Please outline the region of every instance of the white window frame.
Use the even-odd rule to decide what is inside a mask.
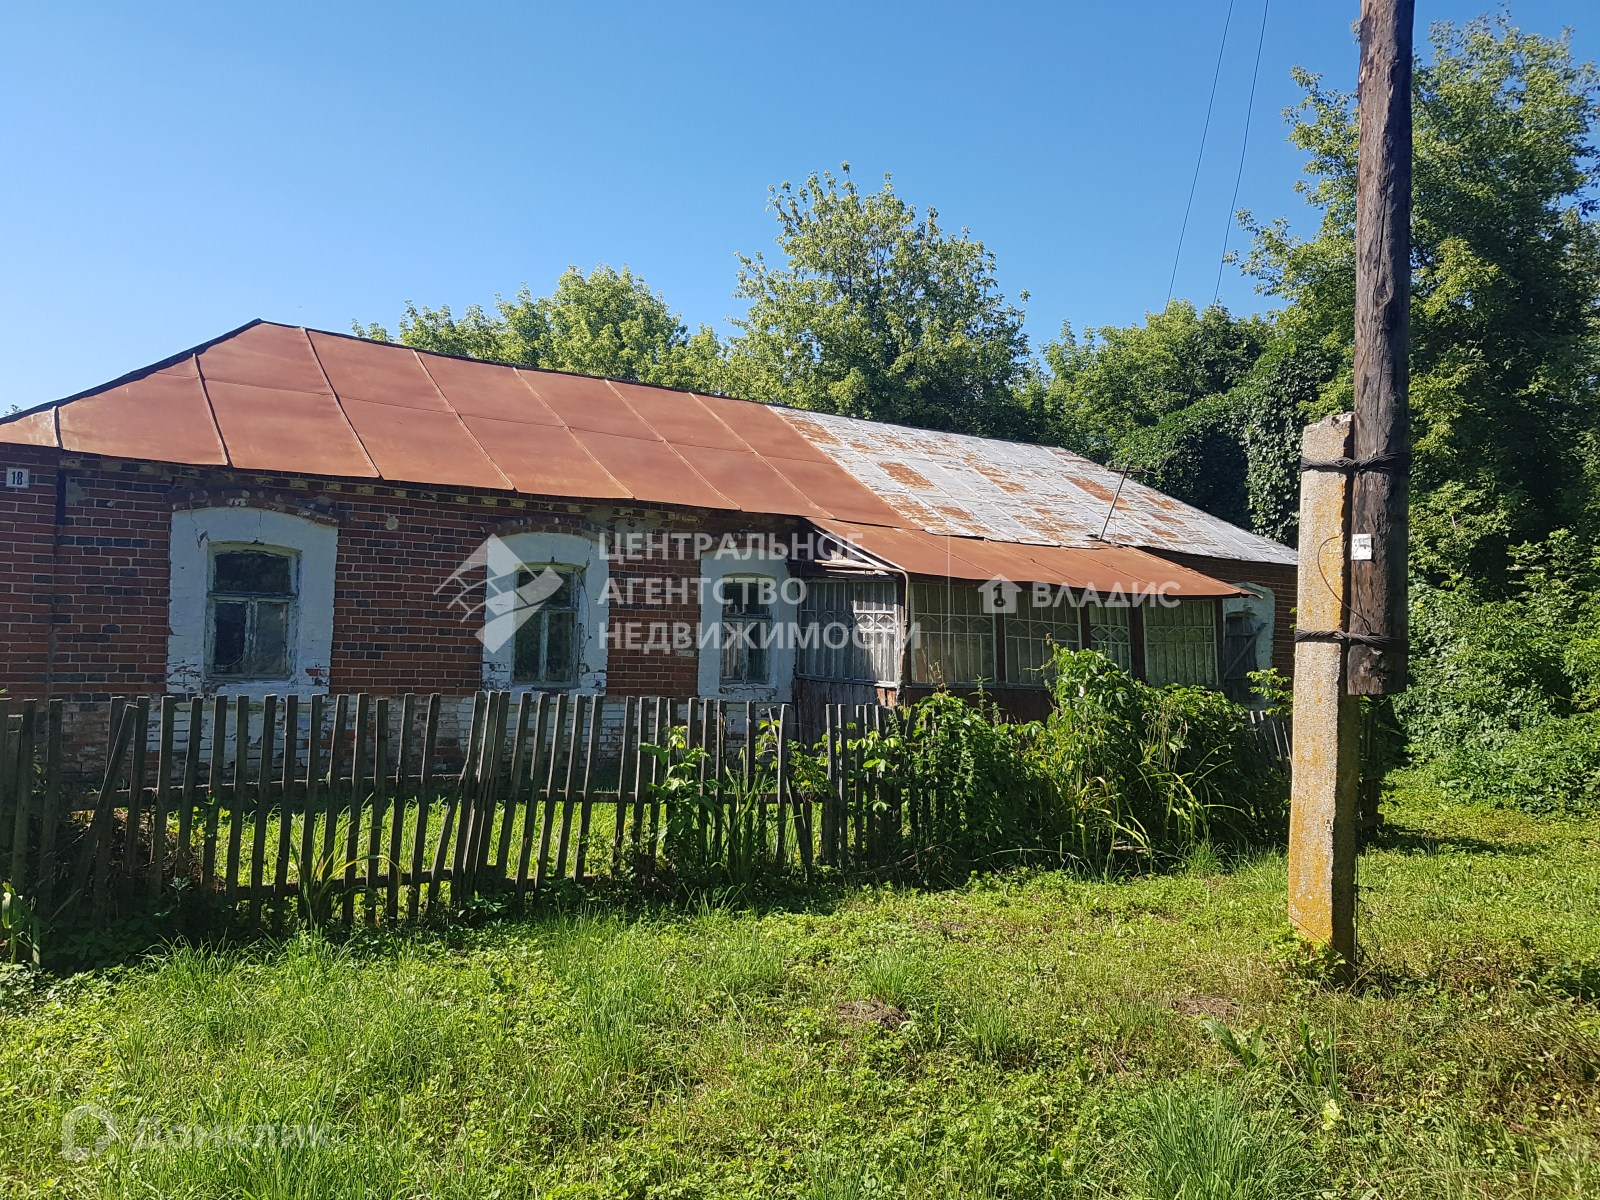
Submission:
[[[512,669],[514,685],[544,691],[567,691],[574,686],[580,674],[580,661],[582,654],[581,636],[583,629],[584,568],[572,565],[557,563],[522,563],[520,569],[537,576],[547,569],[572,580],[571,606],[557,609],[540,606],[517,627],[513,634],[512,649]],[[548,665],[548,613],[569,612],[575,614],[571,648],[571,676],[564,681],[515,679],[516,639],[526,636],[531,627],[544,630],[545,643],[540,660]]]
[[[797,604],[793,598],[804,593],[805,580],[791,579],[784,561],[764,556],[749,547],[702,555],[699,564],[702,591],[697,674],[699,696],[737,700],[787,701],[792,698],[795,652],[788,635],[797,617]],[[774,635],[768,649],[769,678],[765,684],[725,683],[722,678],[721,628],[723,617],[723,597],[734,578],[772,578],[777,591],[771,618]]]
[[[327,694],[330,673],[339,531],[335,526],[275,510],[230,506],[182,510],[172,514],[169,547],[169,621],[167,683],[168,693],[262,697],[269,694]],[[289,644],[290,674],[285,680],[209,679],[211,554],[213,546],[222,549],[258,548],[293,552],[297,559],[296,592]]]
[[[606,688],[607,658],[606,631],[609,624],[609,601],[606,594],[609,566],[600,550],[598,539],[577,534],[527,531],[497,535],[512,565],[506,574],[497,574],[500,555],[490,555],[484,572],[491,593],[515,589],[515,572],[528,569],[536,573],[548,566],[573,572],[577,577],[577,626],[574,637],[577,658],[575,683],[564,686],[513,681],[515,636],[508,637],[499,646],[483,645],[483,682],[486,690],[504,690],[516,693],[548,691],[575,694],[603,694]]]

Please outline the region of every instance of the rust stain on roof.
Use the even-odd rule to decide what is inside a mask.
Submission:
[[[879,462],[879,467],[891,478],[910,487],[922,489],[930,489],[934,486],[931,482],[911,468],[902,464],[894,462]]]
[[[1296,552],[1160,493],[1134,479],[1061,448],[1013,443],[938,431],[892,426],[837,415],[780,409],[774,411],[901,514],[903,524],[929,533],[1016,543],[1044,540],[1066,546],[1178,544],[1197,556],[1293,564]],[[884,462],[885,448],[893,446],[895,462]],[[1106,542],[1098,541],[1104,525]]]

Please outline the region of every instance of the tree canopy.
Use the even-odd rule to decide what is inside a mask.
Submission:
[[[399,323],[399,342],[413,347],[469,357],[684,388],[714,389],[721,349],[713,332],[704,326],[693,335],[663,299],[625,266],[620,272],[602,263],[585,276],[574,266],[562,273],[552,296],[534,298],[525,284],[512,301],[497,297],[493,315],[474,303],[457,318],[446,304],[435,310],[409,303]],[[382,325],[355,326],[358,335],[389,342],[390,334]]]
[[[1311,154],[1300,189],[1322,217],[1315,237],[1296,239],[1285,222],[1238,215],[1255,240],[1242,264],[1280,311],[1243,317],[1177,299],[1128,327],[1070,328],[1031,355],[1021,312],[999,292],[994,255],[964,229],[953,234],[897,194],[888,175],[878,192],[861,192],[845,168],[768,190],[782,261],[740,255],[735,295],[749,303],[725,344],[705,325],[695,333],[629,269],[567,270],[550,296],[497,299],[493,310],[407,307],[398,335],[409,346],[689,388],[898,423],[1054,444],[1136,471],[1149,484],[1276,539],[1295,541],[1299,434],[1306,422],[1350,406],[1356,117],[1353,100],[1297,69],[1305,100],[1287,113],[1291,139]],[[1566,38],[1545,39],[1489,18],[1433,28],[1431,60],[1416,67],[1412,310],[1413,564],[1433,584],[1467,581],[1504,590],[1513,548],[1570,528],[1595,541],[1600,457],[1600,239],[1595,218],[1593,125],[1600,114],[1595,70],[1574,62]],[[375,324],[357,332],[387,340]]]
[[[770,206],[777,214],[783,265],[769,265],[763,255],[741,256],[736,295],[751,302],[729,344],[724,378],[732,394],[823,411],[934,428],[1005,437],[1028,435],[1028,412],[1017,399],[1030,367],[1022,311],[1007,303],[996,286],[993,255],[964,229],[956,236],[942,230],[932,207],[920,213],[896,194],[887,175],[880,191],[864,195],[849,177],[846,163],[842,177],[814,173],[797,189],[786,183],[771,190]]]
[[[1568,41],[1524,34],[1503,19],[1433,27],[1433,59],[1415,70],[1411,391],[1413,431],[1412,538],[1414,567],[1433,581],[1506,582],[1512,545],[1542,540],[1558,528],[1592,528],[1596,437],[1597,302],[1600,298],[1600,242],[1593,219],[1594,149],[1588,140],[1597,115],[1595,71],[1572,60]],[[1356,119],[1353,97],[1325,89],[1316,76],[1297,72],[1307,97],[1293,113],[1292,139],[1311,153],[1306,198],[1324,214],[1316,237],[1297,241],[1282,220],[1266,225],[1246,219],[1256,239],[1246,263],[1266,292],[1290,302],[1278,322],[1284,333],[1348,358],[1353,322]],[[1346,364],[1306,417],[1350,407],[1350,372]]]

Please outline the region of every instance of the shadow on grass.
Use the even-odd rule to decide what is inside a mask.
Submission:
[[[594,876],[582,881],[566,877],[546,881],[537,894],[518,898],[509,889],[470,899],[459,905],[444,903],[424,908],[420,916],[393,924],[331,921],[317,928],[333,944],[385,953],[414,939],[465,943],[493,926],[530,927],[582,917],[606,916],[624,920],[681,917],[715,910],[755,914],[810,913],[825,916],[866,889],[914,888],[928,892],[953,891],[1001,876],[1020,883],[1041,874],[1062,874],[1102,885],[1157,876],[1230,873],[1256,862],[1265,845],[1217,846],[1207,842],[1182,852],[1127,852],[1096,861],[1040,850],[1019,853],[980,872],[967,863],[941,863],[938,870],[918,873],[846,872],[820,867],[808,877],[797,868],[757,870],[738,884],[715,876],[683,878],[665,868],[652,876]],[[57,930],[50,938],[44,965],[51,974],[62,974],[128,964],[180,947],[219,949],[258,945],[268,949],[308,926],[292,896],[285,899],[280,913],[270,900],[263,902],[260,925],[252,929],[242,918],[242,908],[190,888],[171,888],[156,912]]]

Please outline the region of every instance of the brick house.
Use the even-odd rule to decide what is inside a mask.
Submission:
[[[803,724],[821,701],[907,701],[938,687],[984,688],[1019,716],[1045,709],[1040,667],[1052,643],[1097,649],[1151,682],[1206,684],[1246,698],[1245,672],[1270,665],[1289,672],[1296,554],[1064,450],[914,429],[635,384],[474,361],[258,321],[93,390],[0,419],[7,488],[0,492],[0,684],[14,697],[63,697],[79,709],[128,693],[438,692],[461,697],[484,687],[796,702]]]

